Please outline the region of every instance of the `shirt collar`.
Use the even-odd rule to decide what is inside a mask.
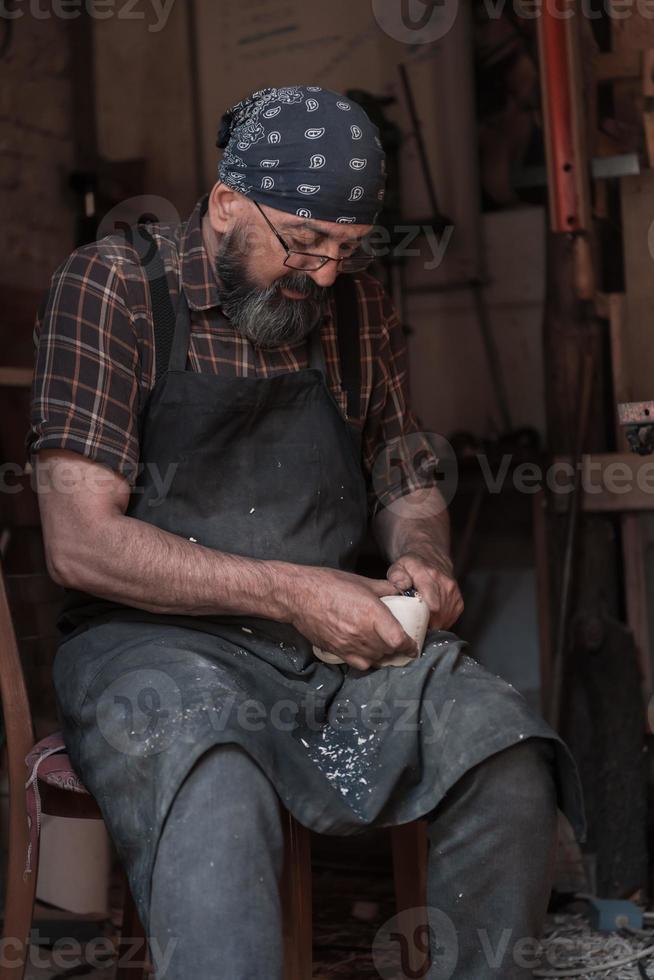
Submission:
[[[208,207],[208,194],[198,201],[187,222],[182,226],[179,245],[180,255],[181,279],[185,295],[190,308],[194,310],[204,310],[220,305],[220,296],[214,271],[204,243],[202,228],[202,219]]]

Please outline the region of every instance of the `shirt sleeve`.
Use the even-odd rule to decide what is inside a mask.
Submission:
[[[438,461],[427,433],[423,432],[408,402],[407,348],[403,330],[389,295],[380,287],[381,326],[378,351],[373,364],[373,386],[368,413],[363,432],[363,460],[368,490],[368,508],[370,518],[396,500],[415,490],[438,486]]]
[[[125,284],[118,267],[91,245],[75,251],[55,273],[36,320],[34,335],[36,354],[30,406],[30,427],[25,440],[28,457],[45,448],[58,448],[74,451],[113,469],[133,484],[136,477],[139,457],[138,434],[138,350],[135,332],[127,302]]]

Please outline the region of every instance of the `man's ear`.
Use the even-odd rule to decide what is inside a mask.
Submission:
[[[207,212],[212,230],[218,234],[223,234],[231,229],[243,210],[244,202],[243,195],[233,190],[219,180],[210,191]]]

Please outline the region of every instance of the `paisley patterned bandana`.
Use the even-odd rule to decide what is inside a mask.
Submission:
[[[219,166],[219,178],[223,183],[265,205],[303,217],[340,223],[374,224],[383,204],[386,169],[384,153],[377,128],[358,104],[335,92],[316,86],[289,86],[261,89],[237,104],[223,115],[216,146],[226,149]]]

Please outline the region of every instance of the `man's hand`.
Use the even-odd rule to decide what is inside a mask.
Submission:
[[[290,600],[291,622],[311,643],[342,658],[347,663],[361,670],[366,670],[372,665],[393,654],[418,655],[416,644],[407,634],[385,604],[379,598],[399,592],[389,580],[376,580],[343,571],[310,566],[304,567],[293,588]]]
[[[429,624],[429,629],[447,629],[455,623],[463,612],[464,604],[459,588],[452,574],[452,566],[450,561],[436,554],[427,558],[413,552],[408,552],[396,560],[390,567],[387,573],[388,580],[400,590],[414,588],[426,601],[431,612]]]

